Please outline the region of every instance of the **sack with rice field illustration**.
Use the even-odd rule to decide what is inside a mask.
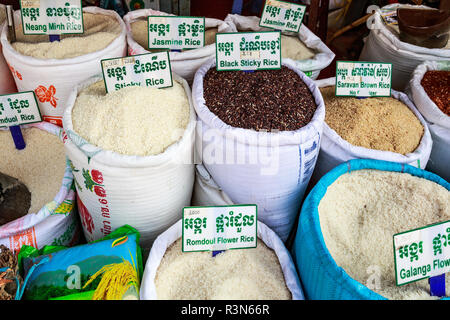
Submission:
[[[39,250],[29,246],[22,247],[19,256],[19,263],[23,271],[24,280],[23,291],[23,299],[32,300],[138,300],[140,281],[143,272],[141,250],[139,246],[139,233],[132,227],[126,225],[117,229],[107,236],[97,241],[69,248],[61,246],[47,246]]]

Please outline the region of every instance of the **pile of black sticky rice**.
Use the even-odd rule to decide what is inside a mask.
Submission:
[[[204,78],[204,97],[207,108],[229,126],[260,131],[292,131],[300,129],[310,122],[317,107],[313,95],[297,73],[283,65],[280,70],[260,70],[252,72],[236,71],[218,71],[213,67],[207,72]]]

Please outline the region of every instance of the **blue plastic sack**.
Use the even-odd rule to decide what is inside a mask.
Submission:
[[[368,169],[406,173],[438,183],[450,191],[450,183],[433,173],[408,165],[378,160],[360,159],[354,159],[339,165],[322,177],[307,197],[302,207],[297,231],[292,250],[293,258],[298,270],[306,298],[313,300],[341,300],[368,299],[380,300],[385,298],[353,279],[340,267],[336,263],[326,247],[320,227],[318,206],[328,187],[342,175],[355,170]]]

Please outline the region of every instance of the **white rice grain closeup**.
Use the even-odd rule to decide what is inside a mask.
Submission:
[[[66,158],[63,144],[59,137],[38,128],[22,128],[22,132],[26,145],[25,149],[21,150],[16,149],[9,130],[0,130],[0,144],[2,147],[2,156],[0,156],[0,172],[16,178],[23,183],[27,187],[31,194],[31,206],[28,213],[36,213],[46,204],[52,201],[59,191],[62,183],[66,167]]]
[[[107,15],[87,13],[83,13],[84,27],[84,34],[62,35],[60,41],[49,42],[48,36],[44,35],[24,35],[21,24],[16,26],[16,34],[17,42],[12,43],[12,47],[18,52],[24,55],[42,59],[64,59],[77,57],[104,49],[120,35],[121,31],[121,27],[117,19],[111,16]]]
[[[372,290],[389,299],[431,299],[437,297],[430,297],[428,280],[423,280],[398,287],[395,283],[394,255],[393,250],[393,235],[405,231],[429,225],[434,223],[450,220],[450,192],[437,183],[405,173],[392,172],[373,170],[358,170],[340,176],[327,190],[318,207],[321,228],[326,246],[336,263],[346,271],[349,276],[363,284],[371,286]],[[380,271],[380,287],[376,289],[372,282],[368,281],[375,269]],[[450,277],[446,279],[447,296],[450,295]]]

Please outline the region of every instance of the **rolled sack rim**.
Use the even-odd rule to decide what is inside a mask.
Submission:
[[[211,58],[196,71],[194,78],[192,92],[192,96],[198,119],[199,119],[211,129],[216,129],[217,132],[226,139],[232,139],[246,145],[253,145],[263,147],[273,147],[270,141],[274,139],[279,139],[279,146],[298,145],[306,142],[314,138],[317,134],[321,135],[325,116],[325,108],[323,99],[317,86],[312,79],[311,79],[295,66],[295,62],[290,59],[282,59],[282,65],[287,67],[292,70],[298,75],[308,88],[313,96],[317,107],[312,118],[308,124],[294,131],[289,131],[267,132],[241,128],[231,126],[222,121],[219,117],[212,113],[206,105],[203,93],[203,80],[208,70],[216,66],[216,62],[215,58]],[[262,137],[269,138],[259,141]]]
[[[76,66],[84,63],[97,62],[103,57],[107,57],[112,48],[123,46],[125,51],[127,46],[126,39],[126,29],[125,24],[119,15],[113,10],[108,10],[96,7],[91,6],[83,8],[83,12],[95,14],[107,15],[115,17],[121,28],[121,33],[107,46],[101,50],[75,57],[62,59],[41,59],[21,54],[14,49],[8,39],[8,27],[6,23],[2,26],[0,40],[3,47],[3,52],[5,57],[12,57],[25,65],[36,67],[47,67],[45,68],[53,67],[68,66],[79,67]],[[21,19],[20,10],[14,11],[15,19],[13,20]]]
[[[377,160],[386,160],[401,163],[409,163],[421,159],[421,155],[431,154],[431,146],[427,152],[429,142],[432,144],[432,140],[427,123],[412,101],[402,92],[391,89],[391,97],[404,103],[413,113],[423,126],[424,132],[419,144],[414,151],[405,155],[395,152],[372,149],[354,145],[345,140],[333,129],[324,121],[321,149],[323,148],[325,139],[328,139],[330,142],[349,153],[356,158],[365,158]],[[319,88],[335,85],[335,77],[315,81]],[[425,167],[423,163],[421,166]]]
[[[101,165],[109,167],[128,168],[142,168],[168,164],[173,163],[176,165],[179,160],[181,165],[194,165],[193,157],[194,151],[194,135],[196,123],[196,119],[191,96],[191,91],[185,79],[172,72],[173,81],[177,80],[183,87],[187,96],[190,110],[189,121],[180,139],[169,146],[161,154],[144,156],[121,154],[117,152],[109,150],[105,150],[85,140],[73,130],[72,115],[72,110],[79,92],[83,89],[98,81],[103,80],[103,75],[98,75],[94,76],[79,84],[73,88],[69,95],[63,117],[63,127],[67,134],[67,139],[66,144],[70,143],[73,147],[69,153],[75,150],[80,153],[85,157],[91,158],[90,163],[98,162]],[[73,139],[72,134],[78,139],[83,139],[84,145],[95,154],[91,157],[82,149],[78,145]]]

